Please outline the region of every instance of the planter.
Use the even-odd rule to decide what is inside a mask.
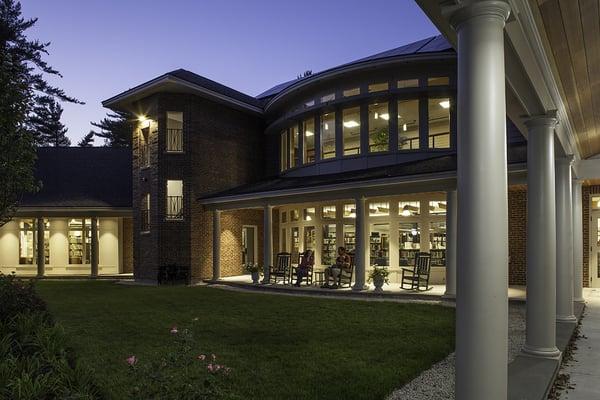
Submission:
[[[374,276],[373,278],[373,282],[375,287],[374,291],[377,292],[383,292],[383,290],[382,288],[385,281],[384,277],[382,276]]]
[[[258,284],[260,280],[260,274],[257,270],[257,272],[251,272],[251,274],[252,280],[254,284]]]

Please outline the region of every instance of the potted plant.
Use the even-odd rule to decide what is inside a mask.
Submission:
[[[386,267],[381,267],[375,266],[373,270],[369,273],[368,282],[373,282],[375,287],[374,292],[383,292],[382,288],[384,283],[389,285],[389,278],[388,280],[389,272]]]
[[[245,265],[245,270],[251,274],[252,280],[254,284],[258,284],[260,279],[260,270],[261,270],[259,265],[254,263],[249,263]]]

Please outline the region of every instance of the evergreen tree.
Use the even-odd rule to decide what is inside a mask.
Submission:
[[[78,142],[78,146],[81,147],[91,147],[93,146],[94,138],[94,131],[91,131],[86,135]]]
[[[61,121],[63,110],[60,104],[51,96],[44,95],[36,97],[36,103],[30,116],[29,115],[28,127],[38,146],[53,146],[57,147],[64,146],[68,146],[71,144],[70,139],[65,135],[68,130]]]
[[[27,127],[27,120],[37,96],[48,95],[63,101],[76,102],[78,101],[68,96],[60,89],[49,85],[45,80],[46,75],[60,75],[41,58],[46,53],[49,44],[27,39],[25,32],[36,23],[36,19],[25,20],[21,15],[21,4],[12,0],[0,0],[0,189],[0,226],[10,220],[23,193],[36,191],[38,184],[33,176],[36,153],[34,139]]]
[[[135,120],[129,113],[118,111],[109,114],[99,122],[92,122],[93,126],[100,128],[100,132],[94,132],[94,135],[99,137],[104,138],[104,145],[112,147],[131,147],[133,131],[135,127]]]

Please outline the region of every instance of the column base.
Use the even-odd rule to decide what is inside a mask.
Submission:
[[[556,347],[551,348],[528,346],[530,345],[525,344],[521,351],[525,355],[539,358],[554,359],[560,359],[561,355],[560,350]]]
[[[368,289],[368,286],[366,285],[358,285],[354,284],[356,285],[352,286],[352,291],[363,291]]]
[[[440,297],[443,299],[456,299],[456,294],[454,293],[445,293]]]
[[[585,299],[583,298],[577,298],[573,300],[574,302],[579,303],[584,303],[585,301]]]
[[[566,316],[557,316],[556,318],[556,322],[576,323],[578,321],[576,317],[573,315],[570,315]]]

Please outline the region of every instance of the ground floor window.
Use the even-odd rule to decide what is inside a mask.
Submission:
[[[304,227],[304,246],[303,251],[310,250],[314,251],[316,247],[316,231],[314,226]]]
[[[416,255],[420,250],[420,231],[418,223],[410,222],[399,224],[398,235],[399,241],[398,245],[399,251],[399,262],[400,266],[407,266],[414,265],[414,260]]]
[[[349,253],[353,253],[355,250],[356,241],[355,234],[355,225],[345,224],[344,227],[344,246]]]
[[[166,213],[166,219],[171,220],[183,220],[183,180],[167,180],[167,184]]]
[[[336,224],[324,224],[323,227],[323,240],[321,258],[323,264],[327,265],[331,265],[335,262],[337,249],[336,243],[337,239],[337,233]]]
[[[446,266],[446,221],[440,221],[438,222],[431,222],[430,226],[429,235],[431,262],[432,266]]]
[[[68,243],[69,249],[68,254],[69,264],[90,264],[91,252],[91,219],[70,219],[68,225]]]
[[[34,264],[34,236],[35,228],[33,219],[29,220],[21,220],[19,224],[19,264]]]
[[[390,228],[389,223],[381,223],[379,224],[372,224],[370,232],[370,265],[385,266],[389,265],[389,246]]]

